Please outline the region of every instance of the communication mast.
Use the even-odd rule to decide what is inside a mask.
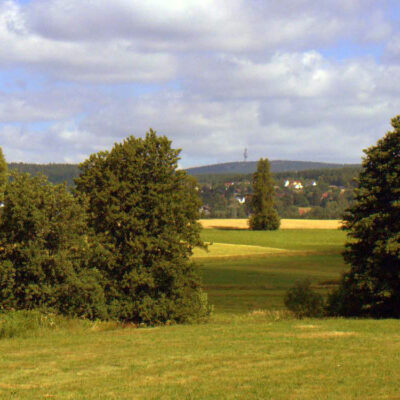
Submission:
[[[247,148],[245,148],[244,151],[243,155],[244,161],[245,163],[247,161],[248,155]]]

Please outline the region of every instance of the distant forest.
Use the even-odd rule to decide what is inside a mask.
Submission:
[[[71,187],[74,185],[73,179],[77,177],[79,173],[78,165],[74,164],[38,164],[16,163],[9,163],[7,167],[11,170],[16,170],[22,172],[29,173],[33,175],[38,174],[42,174],[48,177],[48,180],[54,184],[57,184],[66,182],[67,185]]]
[[[233,162],[210,165],[185,169],[190,175],[219,174],[250,174],[256,171],[257,161],[244,161],[242,162]],[[359,165],[353,164],[325,163],[321,162],[299,161],[281,160],[270,160],[270,168],[271,172],[303,171],[306,170],[319,169],[317,170],[349,167],[356,167]]]
[[[353,190],[356,185],[355,178],[360,170],[360,166],[341,166],[335,163],[333,168],[324,168],[314,169],[317,163],[313,163],[313,169],[281,171],[272,173],[275,183],[275,201],[277,210],[281,217],[288,218],[341,218],[344,212],[353,201]],[[199,191],[203,204],[201,211],[204,218],[245,218],[249,215],[248,200],[251,195],[251,173],[207,173],[201,174],[195,173],[195,177],[198,182]],[[80,170],[76,164],[41,164],[9,163],[9,169],[32,174],[40,173],[46,175],[51,183],[57,184],[65,182],[69,187],[74,187],[74,178],[78,176]],[[288,168],[288,164],[280,164],[278,168]],[[228,163],[232,164],[246,164],[246,169],[252,162],[246,163]],[[304,166],[311,163],[303,162]],[[191,175],[192,168],[187,172]],[[298,162],[285,162],[289,163],[300,163]],[[296,184],[302,187],[296,188]]]

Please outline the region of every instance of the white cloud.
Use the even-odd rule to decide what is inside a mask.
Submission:
[[[133,49],[128,41],[122,39],[109,42],[88,43],[83,40],[78,42],[66,41],[59,41],[52,38],[47,38],[29,30],[25,17],[20,6],[11,1],[6,1],[0,8],[0,65],[9,66],[25,66],[40,73],[49,74],[56,78],[73,81],[90,82],[123,82],[130,81],[153,82],[162,81],[174,78],[175,64],[174,56],[160,52],[140,52]],[[44,20],[48,19],[43,16]]]
[[[374,142],[388,127],[389,118],[400,111],[400,42],[396,26],[385,17],[383,0],[328,0],[321,2],[306,0],[261,1],[257,0],[147,0],[116,0],[111,3],[105,0],[31,0],[28,5],[19,5],[15,0],[0,2],[0,144],[9,160],[42,161],[80,161],[85,155],[109,147],[129,134],[142,135],[150,126],[173,139],[175,147],[183,147],[183,165],[241,159],[244,146],[249,149],[250,158],[267,157],[337,161],[357,161],[363,148]],[[382,63],[375,57],[340,57],[343,40],[350,46],[387,45]],[[25,88],[1,89],[1,68],[22,71],[29,83]],[[329,57],[325,55],[330,46],[334,49]],[[137,88],[125,84],[138,83]]]

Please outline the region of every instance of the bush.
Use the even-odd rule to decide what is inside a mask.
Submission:
[[[0,223],[0,310],[21,310],[44,309],[63,314],[91,318],[105,318],[107,315],[100,271],[90,267],[92,248],[87,236],[86,212],[63,185],[52,186],[44,176],[31,177],[27,174],[13,173],[6,187]]]
[[[322,317],[324,310],[324,303],[322,295],[319,294],[312,290],[310,285],[311,285],[309,280],[302,281],[296,282],[294,286],[287,291],[284,298],[284,303],[287,308],[295,314],[298,318],[309,317]]]

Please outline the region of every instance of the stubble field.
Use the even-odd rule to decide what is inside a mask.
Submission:
[[[338,229],[342,224],[340,220],[329,220],[285,219],[281,219],[281,224],[280,229]],[[204,228],[209,229],[248,229],[248,219],[201,219],[200,222]]]

